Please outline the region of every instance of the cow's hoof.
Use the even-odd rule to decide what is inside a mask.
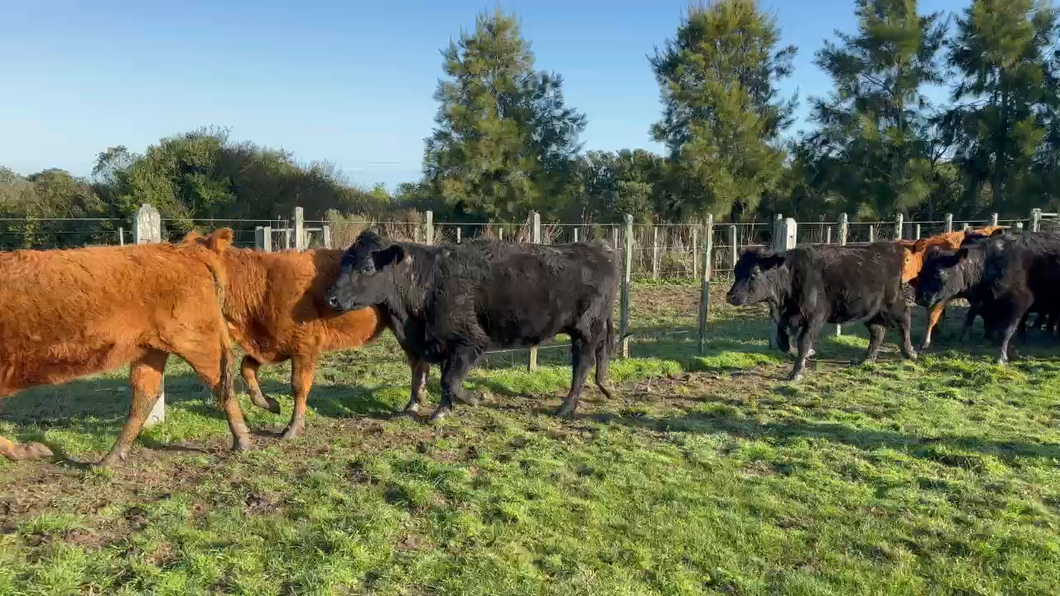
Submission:
[[[282,434],[281,437],[284,440],[291,440],[303,437],[305,434],[305,428],[301,424],[296,426],[288,426]]]
[[[932,344],[928,343],[922,343],[917,347],[917,351],[921,353],[925,353],[929,351],[932,347]]]
[[[40,443],[33,442],[29,443],[16,445],[7,456],[10,460],[17,461],[38,459],[54,456],[53,452],[46,446]]]
[[[789,374],[785,381],[792,382],[798,382],[802,380],[803,376],[803,372],[794,372]]]
[[[402,412],[404,415],[413,416],[417,416],[420,412],[420,406],[417,402],[412,402],[405,406]]]
[[[236,437],[238,438],[234,438],[233,443],[231,449],[234,452],[240,452],[249,451],[253,446],[253,442],[247,437],[242,438]]]
[[[439,407],[428,419],[428,424],[435,424],[439,422],[449,416],[450,410],[446,408]]]
[[[257,402],[255,405],[274,414],[281,414],[281,409],[280,405],[277,400],[271,397],[267,396],[262,396],[262,403],[258,404]]]
[[[560,418],[574,418],[575,411],[569,403],[565,402],[554,412],[554,416]]]
[[[125,462],[127,458],[127,451],[124,450],[120,452],[111,452],[99,462],[96,467],[104,469],[115,467]]]

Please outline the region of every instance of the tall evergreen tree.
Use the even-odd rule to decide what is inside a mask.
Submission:
[[[707,210],[737,219],[753,211],[763,194],[775,186],[780,178],[785,155],[778,138],[790,122],[796,99],[781,100],[776,82],[792,73],[793,46],[779,47],[780,33],[774,16],[760,8],[756,0],[715,0],[690,8],[675,35],[649,60],[662,92],[664,116],[651,130],[655,139],[666,144],[670,153],[670,169],[684,214]]]
[[[906,213],[927,200],[933,190],[934,174],[931,157],[929,101],[924,92],[927,85],[941,83],[937,56],[945,40],[946,26],[939,13],[919,14],[916,0],[857,0],[856,11],[858,30],[856,34],[837,32],[838,42],[827,42],[814,61],[833,78],[834,88],[830,97],[813,99],[813,118],[821,127],[814,137],[828,161],[838,170],[830,175],[834,191],[845,199],[841,208],[863,217],[884,218],[896,212]]]
[[[427,139],[424,164],[427,182],[456,212],[489,218],[520,219],[533,209],[554,212],[564,208],[555,201],[573,169],[573,159],[580,149],[577,139],[587,123],[585,117],[564,104],[561,76],[534,70],[534,56],[520,32],[517,19],[498,10],[478,15],[474,33],[464,33],[443,52],[445,79],[440,82],[434,98],[440,103],[433,135]]]
[[[950,112],[947,122],[956,149],[955,158],[968,183],[967,201],[997,212],[1013,213],[1029,207],[1024,191],[1034,186],[1032,172],[1035,155],[1046,136],[1047,108],[1056,100],[1050,84],[1049,53],[1057,38],[1057,14],[1048,4],[1035,0],[974,0],[957,21],[957,30],[948,63],[960,78],[952,91],[952,100],[959,104]],[[978,202],[979,193],[985,190],[990,194]]]

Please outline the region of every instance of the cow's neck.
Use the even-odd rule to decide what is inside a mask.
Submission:
[[[438,268],[438,253],[427,248],[412,244],[405,246],[410,260],[392,272],[395,290],[387,299],[386,307],[392,312],[400,312],[414,318],[422,317],[426,313],[430,293],[435,281],[435,274]]]

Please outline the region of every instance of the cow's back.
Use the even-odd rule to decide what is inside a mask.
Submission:
[[[802,309],[829,309],[830,318],[844,321],[871,316],[884,305],[901,299],[901,280],[904,255],[902,245],[888,242],[855,247],[807,247],[794,250],[791,263],[793,274],[793,296]]]
[[[340,314],[328,307],[324,296],[339,275],[343,251],[323,249],[270,253],[230,248],[223,252],[229,287],[229,298],[226,302],[225,312],[233,336],[243,349],[261,361],[271,362],[283,360],[298,354],[313,354],[329,350],[359,347],[379,333],[385,326],[376,309],[363,309]]]
[[[166,350],[169,346],[168,338],[220,321],[218,298],[220,268],[215,256],[202,248],[165,245],[143,245],[123,247],[103,247],[56,251],[19,251],[0,254],[0,352],[0,394],[35,384],[51,383],[118,366],[136,357],[146,346]]]

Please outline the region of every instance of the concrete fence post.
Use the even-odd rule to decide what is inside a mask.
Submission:
[[[612,243],[613,245],[613,249],[617,252],[619,249],[619,226],[613,226],[612,233],[613,239]]]
[[[703,271],[701,279],[701,291],[699,317],[699,354],[704,354],[706,350],[707,336],[707,328],[710,312],[710,285],[712,269],[714,214],[708,214],[704,228],[704,240]]]
[[[621,352],[623,358],[629,358],[629,343],[627,335],[630,327],[630,310],[632,266],[634,246],[633,227],[633,216],[625,213],[625,226],[622,276],[620,292],[620,322]]]
[[[327,249],[331,249],[333,248],[331,232],[331,228],[330,225],[323,225],[322,230],[324,241],[324,247]]]
[[[903,229],[904,215],[901,213],[897,213],[895,217],[895,231],[894,240],[903,240]]]
[[[991,221],[990,225],[993,226],[998,226],[999,224],[999,214],[997,213],[992,213],[991,217]]]
[[[773,251],[787,251],[795,248],[797,240],[797,222],[792,218],[785,218],[778,214],[774,228]],[[777,334],[778,336],[778,321],[771,318],[769,336],[769,346],[774,349],[778,347]]]
[[[137,244],[162,243],[161,218],[159,212],[151,205],[143,204],[138,211],[135,219],[134,234],[134,242]],[[165,420],[165,407],[164,374],[159,382],[159,393],[150,413],[144,423],[144,428],[151,428]]]
[[[735,224],[730,224],[728,228],[730,252],[730,269],[734,274],[739,255],[737,227]]]
[[[119,227],[118,232],[119,239],[119,243],[120,247],[125,245],[124,235],[124,231],[123,227]]]
[[[1032,210],[1031,219],[1031,231],[1036,232],[1040,231],[1040,226],[1042,210],[1040,208],[1036,208]]]
[[[1021,220],[1021,222],[1017,222],[1015,225],[1016,230],[1020,232],[1024,231],[1024,224]]]
[[[848,216],[846,213],[842,213],[839,220],[838,243],[842,246],[847,244],[849,228]]]
[[[967,232],[970,228],[970,224],[966,222],[962,224],[962,231],[963,231]]]
[[[953,214],[948,212],[945,216],[945,233],[949,233],[953,232]]]
[[[875,242],[875,224],[869,224],[868,235],[868,242],[871,243]]]
[[[532,213],[532,243],[537,244],[541,244],[541,223],[540,214],[536,211]],[[537,370],[537,365],[538,355],[536,347],[531,347],[529,351],[528,362],[528,370],[532,372]],[[428,212],[428,223],[433,220],[431,212]],[[428,227],[429,234],[433,235]]]
[[[425,237],[427,245],[433,245],[435,232],[433,218],[433,211],[429,210],[425,214]]]
[[[255,229],[255,249],[264,252],[272,252],[272,227],[258,226]]]
[[[579,228],[574,226],[573,231],[573,242],[578,244],[579,240]]]
[[[653,227],[652,254],[652,279],[658,279],[659,273],[659,247],[658,243],[659,237],[659,227]]]
[[[302,207],[295,207],[294,214],[294,249],[297,251],[302,251],[306,249],[307,245],[305,233],[304,210]]]
[[[920,223],[916,223],[918,224],[915,224],[915,231],[914,233],[915,235],[914,239],[917,240],[921,239],[921,234],[922,232]]]
[[[462,229],[459,225],[456,228],[456,243],[459,244],[462,242]]]
[[[825,230],[825,244],[832,244],[832,230],[831,226],[827,226]]]

